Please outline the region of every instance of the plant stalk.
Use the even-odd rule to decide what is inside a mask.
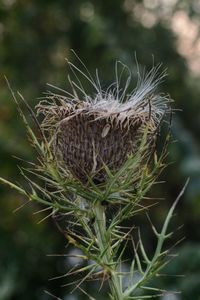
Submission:
[[[114,263],[111,244],[112,242],[111,237],[106,228],[106,222],[105,207],[100,203],[96,202],[93,209],[94,210],[95,218],[94,227],[96,235],[98,246],[101,254],[102,266],[104,266],[104,270],[106,270],[106,266],[108,266],[109,274],[109,278],[108,280],[111,292],[111,299],[114,300],[124,300],[119,272],[117,270],[118,264]]]

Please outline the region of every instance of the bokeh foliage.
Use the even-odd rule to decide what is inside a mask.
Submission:
[[[187,176],[191,178],[189,187],[178,208],[175,225],[185,224],[178,236],[186,236],[186,241],[181,243],[177,250],[180,254],[165,270],[171,274],[185,274],[185,277],[169,277],[160,279],[160,285],[168,285],[169,289],[182,290],[182,294],[173,299],[199,299],[200,295],[199,281],[200,273],[199,259],[200,245],[200,233],[198,229],[200,225],[200,141],[199,137],[200,127],[200,87],[198,83],[199,77],[190,72],[186,59],[179,54],[177,44],[178,40],[170,24],[172,17],[179,11],[184,11],[195,23],[200,13],[198,1],[171,1],[170,9],[166,10],[167,1],[151,1],[157,5],[149,6],[150,1],[132,0],[61,1],[1,0],[0,5],[0,106],[0,161],[1,175],[11,180],[20,181],[17,165],[20,163],[11,156],[18,156],[28,160],[33,154],[27,142],[25,130],[18,114],[3,76],[7,76],[14,90],[20,90],[31,106],[36,104],[43,91],[47,90],[46,82],[67,89],[67,66],[65,58],[72,60],[76,59],[70,49],[74,50],[87,65],[93,74],[98,67],[104,85],[111,83],[114,73],[114,63],[117,58],[134,67],[136,53],[139,63],[149,69],[154,61],[163,63],[164,68],[167,67],[169,75],[161,88],[175,99],[174,108],[183,109],[173,117],[172,135],[174,140],[169,149],[169,161],[174,163],[166,169],[161,178],[167,182],[157,187],[152,193],[166,198],[153,210],[153,217],[158,227],[169,204],[173,202]],[[50,219],[38,225],[36,223],[43,217],[31,214],[40,207],[27,206],[12,215],[12,211],[23,203],[23,198],[1,186],[1,195],[0,208],[1,212],[0,227],[0,299],[4,300],[25,299],[50,299],[51,297],[42,291],[47,289],[61,298],[69,294],[68,290],[60,287],[66,280],[48,282],[48,278],[64,273],[70,262],[64,258],[46,257],[48,253],[66,253],[65,246],[67,242]],[[151,251],[152,235],[145,227],[146,221],[137,217],[136,223],[141,224],[146,233],[146,243]],[[140,13],[142,9],[157,17],[155,23]]]

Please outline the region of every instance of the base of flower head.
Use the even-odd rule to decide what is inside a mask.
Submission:
[[[105,165],[110,171],[117,171],[123,164],[126,160],[128,155],[136,153],[139,147],[142,136],[147,125],[138,117],[127,126],[120,122],[117,117],[115,119],[101,118],[96,118],[96,115],[83,112],[64,119],[59,124],[55,137],[54,153],[56,153],[57,159],[64,163],[71,171],[75,176],[83,182],[86,182],[88,177],[93,178],[94,182],[103,182],[106,177]],[[151,145],[150,139],[152,139],[155,130],[155,126],[152,122],[148,135],[149,139],[149,145]]]

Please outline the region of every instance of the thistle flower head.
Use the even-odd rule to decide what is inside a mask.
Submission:
[[[135,88],[130,90],[132,75],[127,66],[120,63],[116,63],[116,80],[105,91],[101,86],[98,73],[96,75],[96,79],[93,79],[87,69],[85,74],[69,61],[69,64],[77,79],[77,83],[68,78],[72,88],[72,94],[65,92],[67,96],[53,94],[49,93],[45,100],[41,101],[37,107],[38,113],[43,113],[44,117],[42,125],[49,133],[50,138],[53,139],[53,148],[57,161],[70,170],[73,175],[84,182],[90,177],[96,182],[101,182],[105,180],[106,176],[105,165],[113,172],[118,170],[126,160],[129,155],[134,155],[145,131],[147,131],[147,138],[150,150],[155,140],[157,130],[162,119],[168,108],[169,97],[155,93],[157,86],[165,75],[164,73],[159,75],[160,66],[152,68],[151,71],[142,76],[138,71],[138,80]],[[95,92],[92,96],[87,94],[80,81],[78,74],[87,79],[94,88]],[[121,84],[123,72],[128,72],[125,84]],[[121,64],[121,73],[118,72],[118,65]]]

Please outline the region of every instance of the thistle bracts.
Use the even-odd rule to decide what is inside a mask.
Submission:
[[[165,240],[171,235],[166,231],[177,202],[173,205],[168,214],[160,233],[151,225],[157,239],[157,243],[153,256],[149,256],[144,247],[140,233],[137,242],[133,240],[131,233],[134,227],[127,230],[122,227],[123,221],[131,218],[139,212],[147,212],[150,204],[144,207],[141,203],[151,188],[156,182],[158,176],[165,166],[166,148],[169,136],[166,137],[166,142],[158,157],[155,147],[156,138],[162,122],[169,109],[169,97],[155,93],[157,86],[163,78],[164,74],[159,75],[159,67],[153,68],[150,72],[143,76],[138,73],[138,81],[135,89],[131,90],[131,82],[132,76],[127,67],[121,64],[122,69],[119,73],[119,63],[116,64],[116,80],[106,91],[101,87],[98,74],[94,80],[85,68],[85,73],[69,62],[77,82],[69,78],[72,89],[71,93],[62,90],[62,95],[48,92],[36,108],[38,114],[43,114],[43,121],[39,124],[33,111],[27,106],[33,117],[39,129],[39,134],[31,129],[14,95],[30,137],[32,145],[37,149],[38,159],[31,167],[21,171],[30,188],[23,188],[4,179],[0,180],[27,197],[31,201],[36,201],[45,206],[43,210],[48,213],[46,218],[62,214],[67,224],[63,232],[69,243],[81,250],[81,258],[85,261],[84,265],[70,272],[69,276],[83,274],[79,282],[75,284],[75,289],[80,287],[85,280],[99,279],[102,285],[107,279],[110,287],[110,299],[117,300],[140,299],[150,299],[153,291],[154,296],[162,294],[162,290],[156,287],[148,286],[148,282],[153,276],[157,276],[169,253],[164,247]],[[124,251],[130,241],[133,246],[133,253],[129,271],[124,273],[121,268]],[[95,90],[90,97],[84,90],[79,78],[81,76],[87,80]],[[112,217],[106,217],[110,206],[115,208],[112,213]],[[124,73],[129,73],[125,81],[121,81]],[[123,278],[127,279],[125,284]]]

